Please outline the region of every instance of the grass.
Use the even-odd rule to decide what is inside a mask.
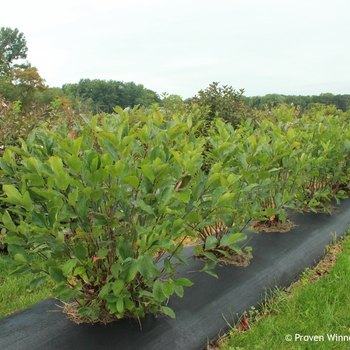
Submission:
[[[330,248],[331,258],[327,258],[312,271],[306,270],[299,281],[286,290],[277,290],[272,297],[267,296],[265,302],[259,311],[252,310],[247,314],[250,326],[248,330],[239,330],[239,323],[232,328],[229,335],[222,338],[219,342],[219,348],[223,350],[252,350],[267,349],[271,350],[308,349],[350,349],[350,239],[348,235],[342,242]]]
[[[40,287],[33,291],[30,291],[29,286],[31,280],[35,277],[38,277],[30,274],[26,275],[10,275],[10,267],[5,256],[0,256],[0,317],[5,316],[17,311],[22,310],[50,296],[51,294],[51,285],[49,281],[45,282]]]

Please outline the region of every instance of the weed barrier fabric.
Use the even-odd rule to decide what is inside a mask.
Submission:
[[[291,220],[297,225],[288,233],[263,233],[250,235],[250,244],[253,248],[253,258],[247,268],[228,265],[215,268],[219,280],[204,273],[191,272],[187,276],[195,283],[191,288],[185,288],[184,298],[172,297],[169,303],[176,313],[176,319],[171,319],[164,316],[155,317],[150,315],[142,320],[142,331],[137,320],[121,320],[105,325],[75,324],[68,320],[57,305],[61,305],[59,301],[52,299],[45,300],[27,309],[0,319],[0,349],[12,350],[31,350],[35,349],[52,350],[127,349],[195,350],[204,349],[208,341],[214,340],[229,328],[227,324],[237,320],[237,316],[248,310],[253,306],[257,306],[263,300],[265,293],[276,287],[286,287],[296,280],[305,268],[314,266],[323,257],[325,246],[344,233],[350,226],[350,201],[349,198],[336,207],[333,215],[309,213],[293,215]],[[203,262],[191,258],[185,272],[202,269]],[[187,252],[191,255],[191,248]]]

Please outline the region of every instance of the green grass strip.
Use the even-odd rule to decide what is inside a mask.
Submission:
[[[244,332],[233,329],[230,333],[230,338],[223,341],[224,345],[219,348],[225,350],[255,350],[313,349],[350,349],[350,240],[348,236],[343,242],[343,250],[339,255],[336,263],[327,276],[314,282],[300,283],[304,286],[294,288],[291,293],[279,291],[278,296],[260,311],[268,315],[258,322],[253,323],[250,330]]]
[[[5,316],[17,311],[22,310],[50,296],[51,295],[50,282],[47,281],[34,291],[30,291],[29,286],[30,282],[35,276],[30,274],[26,275],[10,275],[10,266],[5,257],[0,256],[0,317]]]

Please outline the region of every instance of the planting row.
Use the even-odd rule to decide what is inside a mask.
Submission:
[[[139,110],[123,110],[117,107],[114,114],[89,118],[85,116],[72,129],[64,125],[56,130],[33,130],[20,147],[7,147],[0,161],[2,190],[2,232],[15,268],[14,273],[35,273],[30,287],[34,289],[50,276],[55,283],[53,296],[65,300],[76,299],[78,315],[96,322],[105,311],[115,318],[134,317],[140,319],[147,313],[164,313],[174,318],[174,313],[164,302],[175,293],[182,298],[185,287],[192,284],[190,279],[179,276],[177,268],[187,263],[182,253],[185,243],[189,240],[198,241],[194,251],[195,256],[203,258],[203,271],[213,275],[212,270],[221,258],[227,260],[249,253],[249,246],[243,252],[238,243],[246,240],[244,229],[259,230],[263,225],[272,226],[278,223],[285,223],[290,212],[308,210],[330,212],[330,200],[346,197],[347,191],[349,160],[350,136],[345,117],[314,115],[294,119],[290,110],[284,108],[275,111],[278,121],[266,120],[257,125],[248,120],[236,129],[216,118],[203,137],[201,133],[201,123],[194,123],[190,112],[181,116],[166,117],[157,107],[147,112]]]

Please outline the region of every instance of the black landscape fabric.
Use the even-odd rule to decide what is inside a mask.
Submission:
[[[216,279],[204,273],[192,273],[186,276],[194,282],[193,286],[185,289],[184,298],[173,297],[168,304],[176,312],[176,320],[161,316],[157,317],[149,316],[142,320],[142,331],[136,320],[121,320],[105,325],[91,325],[85,324],[77,325],[68,320],[57,305],[61,305],[59,301],[52,299],[45,300],[25,310],[0,319],[0,349],[9,350],[57,350],[82,350],[97,349],[136,350],[140,349],[181,350],[203,350],[208,341],[216,339],[218,335],[228,330],[228,322],[232,323],[235,318],[259,303],[267,292],[275,287],[285,287],[295,280],[305,268],[314,266],[322,257],[326,246],[350,227],[350,199],[340,202],[332,215],[310,213],[293,215],[291,219],[296,225],[288,233],[265,233],[253,234],[249,243],[253,248],[253,258],[248,267],[240,267],[229,265],[218,267],[214,270],[220,278]],[[202,262],[192,259],[187,267],[187,271],[195,271],[203,266]]]

